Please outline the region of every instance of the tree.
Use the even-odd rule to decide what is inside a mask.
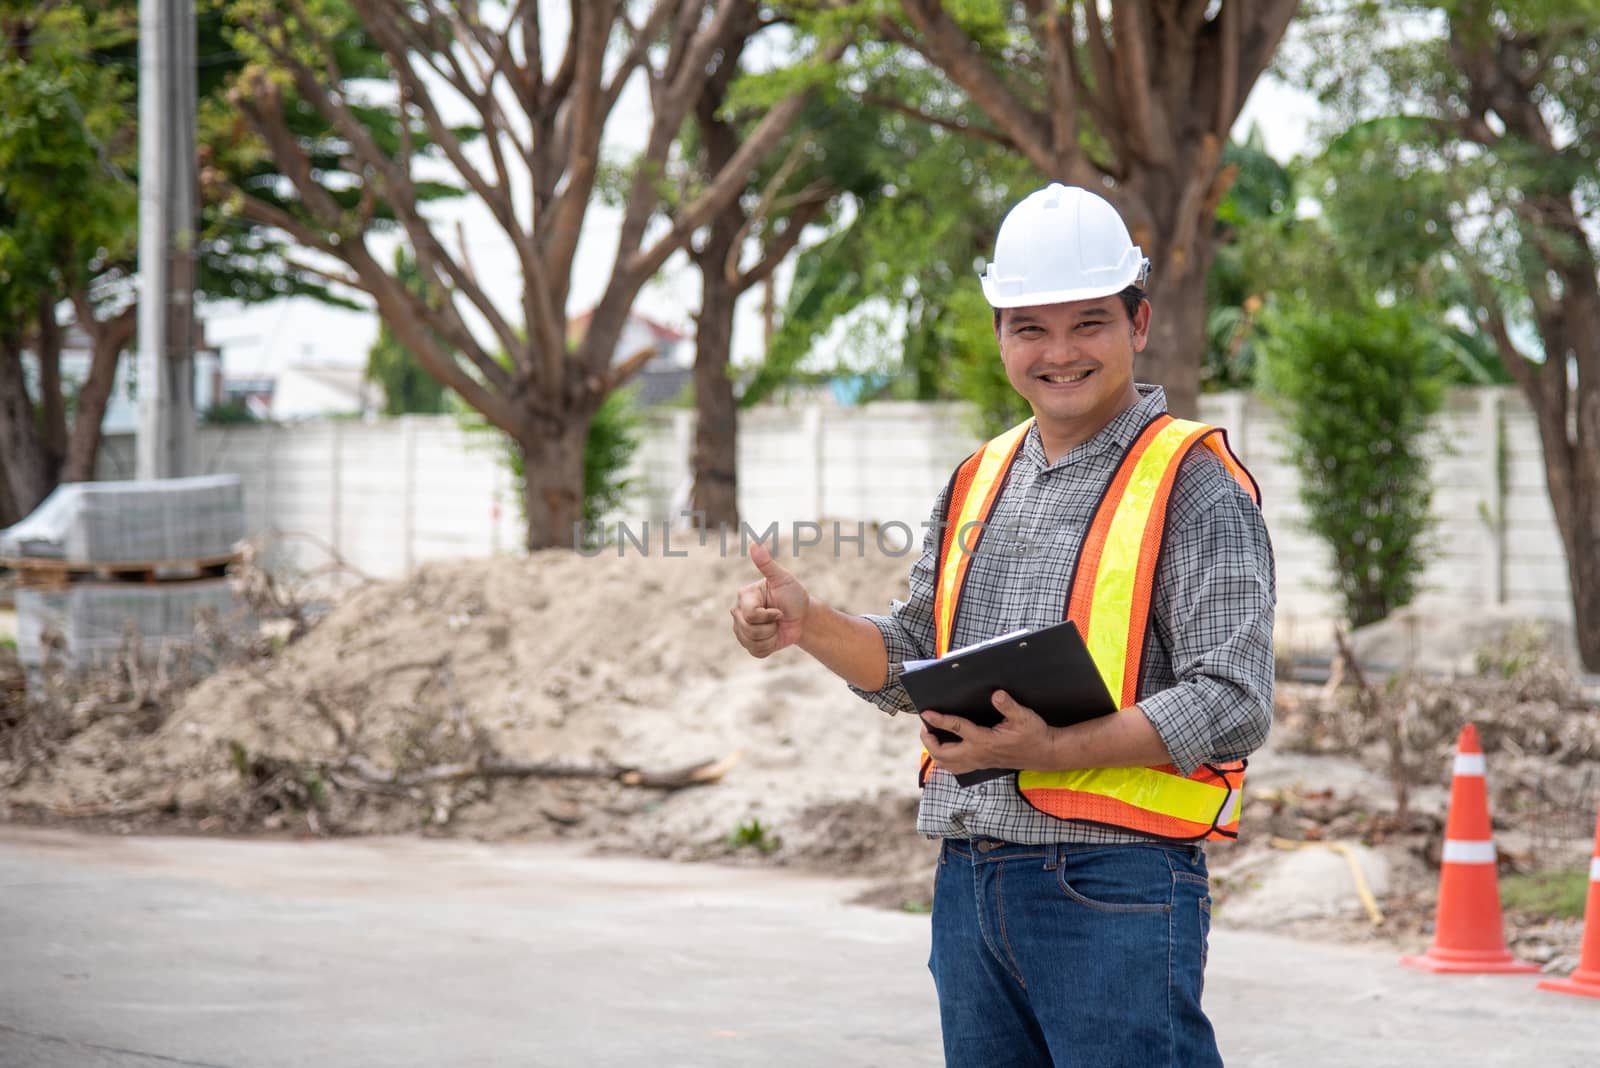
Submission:
[[[524,0],[500,6],[421,0],[236,0],[230,7],[238,47],[252,57],[232,96],[249,126],[255,149],[272,158],[288,178],[287,195],[277,202],[255,190],[232,186],[232,202],[245,217],[280,229],[334,265],[326,274],[340,285],[365,294],[427,370],[515,440],[524,455],[528,548],[569,545],[581,515],[584,442],[598,404],[653,355],[649,349],[612,364],[629,308],[645,282],[743,189],[750,173],[780,139],[805,101],[799,89],[768,111],[714,178],[672,213],[663,212],[662,176],[707,77],[716,70],[748,2],[664,0],[641,6],[606,0],[570,4],[559,61],[546,57],[545,36],[560,20],[556,3]],[[566,312],[577,245],[601,172],[602,130],[637,73],[647,94],[649,126],[645,150],[627,178],[614,265],[589,328],[573,349],[566,342]],[[429,155],[486,206],[516,255],[522,285],[515,311],[497,305],[464,252],[450,249],[422,207],[418,166]],[[418,296],[382,265],[368,244],[368,222],[379,203],[394,211],[415,254],[429,296]],[[338,40],[328,31],[349,10],[382,52],[391,95],[376,94],[341,63]],[[330,174],[317,174],[289,125],[288,94],[290,88],[341,138],[343,156]],[[376,137],[362,122],[374,110],[391,116],[397,137]],[[453,126],[446,115],[470,114],[471,129]],[[413,127],[425,128],[431,145],[419,143]]]
[[[1402,147],[1382,124],[1359,124],[1333,138],[1318,155],[1281,164],[1267,154],[1254,127],[1243,144],[1231,144],[1223,156],[1239,172],[1217,212],[1219,249],[1208,279],[1208,351],[1202,371],[1202,389],[1246,389],[1255,385],[1260,314],[1274,296],[1347,308],[1380,293],[1389,300],[1402,300],[1433,323],[1438,342],[1450,357],[1440,370],[1448,380],[1467,386],[1511,382],[1482,333],[1448,321],[1471,295],[1463,273],[1432,255],[1443,248],[1429,209],[1418,207],[1432,195],[1418,190],[1417,180],[1399,177],[1389,167]],[[1316,210],[1302,218],[1295,209],[1302,204],[1316,204]],[[1419,241],[1429,250],[1418,260]]]
[[[0,280],[0,484],[0,526],[28,513],[58,482],[93,479],[103,420],[119,362],[136,328],[135,258],[137,241],[137,1],[86,0],[43,5],[7,3],[0,7],[0,164]],[[282,242],[259,227],[222,217],[215,202],[202,203],[197,288],[200,297],[257,301],[302,294],[341,304],[315,277],[282,261]],[[199,28],[201,108],[216,113],[222,80],[240,64],[221,39],[215,18],[205,18]],[[61,343],[68,325],[75,325],[90,338],[90,372],[75,390],[60,374]],[[272,183],[272,168],[256,159],[235,175],[238,181]],[[21,351],[31,348],[38,368],[35,398],[23,385]],[[71,308],[72,323],[60,321],[65,308]]]
[[[794,251],[806,226],[821,215],[835,192],[830,179],[817,173],[813,130],[828,121],[827,109],[812,98],[779,162],[772,158],[754,172],[741,194],[727,199],[713,215],[702,236],[690,243],[687,251],[701,278],[701,306],[696,315],[694,378],[696,430],[690,458],[693,481],[690,504],[708,526],[737,526],[737,404],[729,371],[734,313],[739,298],[753,287],[769,281],[779,264]],[[694,107],[696,185],[710,183],[732,162],[748,130],[759,122],[759,109],[734,105],[730,98],[747,44],[768,23],[754,4],[735,20],[716,68],[704,81]],[[758,245],[755,263],[743,266],[745,246]]]
[[[1355,46],[1308,63],[1305,78],[1329,101],[1387,136],[1385,145],[1369,145],[1361,169],[1347,175],[1346,187],[1358,191],[1368,173],[1400,178],[1415,191],[1410,213],[1366,220],[1373,239],[1403,253],[1413,280],[1450,271],[1467,282],[1461,304],[1469,310],[1535,411],[1543,447],[1546,480],[1569,566],[1580,655],[1589,670],[1600,670],[1600,281],[1591,229],[1600,221],[1600,5],[1593,0],[1541,0],[1508,4],[1463,0],[1451,3],[1407,5],[1405,12],[1421,27],[1442,26],[1443,31],[1394,37],[1392,5],[1356,5],[1345,28]]]
[[[975,283],[974,264],[992,253],[996,233],[1007,204],[1041,181],[1036,169],[997,140],[922,121],[913,115],[948,93],[939,78],[924,69],[908,69],[862,100],[843,95],[830,103],[828,123],[816,132],[818,154],[828,161],[829,179],[844,192],[833,232],[799,256],[787,306],[764,361],[747,385],[742,401],[750,404],[782,388],[823,339],[848,324],[837,366],[818,373],[855,375],[865,394],[928,400],[959,398],[975,403],[982,433],[993,433],[1026,415],[1026,405],[1009,385],[997,356],[990,310]],[[982,118],[972,110],[958,113],[962,124]]]
[[[1286,407],[1290,457],[1300,472],[1300,491],[1310,530],[1328,545],[1335,562],[1335,584],[1349,622],[1356,627],[1380,620],[1412,600],[1426,562],[1426,539],[1431,523],[1427,421],[1442,404],[1444,351],[1424,309],[1408,305],[1379,306],[1370,298],[1336,302],[1292,298],[1269,307],[1260,346],[1270,393]]]
[[[983,127],[961,126],[936,109],[926,119],[1001,140],[1051,179],[1087,187],[1107,195],[1127,219],[1134,239],[1155,262],[1149,290],[1157,312],[1141,375],[1164,385],[1174,412],[1191,415],[1195,409],[1205,336],[1205,281],[1215,250],[1212,219],[1233,175],[1221,160],[1225,142],[1247,94],[1269,62],[1297,6],[1296,0],[1131,0],[1108,5],[1109,23],[1098,0],[1026,0],[1013,4],[924,0],[865,0],[840,6],[937,68],[989,119]]]
[[[137,188],[128,173],[135,163],[136,142],[127,132],[133,86],[121,67],[93,60],[130,43],[132,5],[59,5],[38,9],[33,5],[7,4],[3,20],[5,39],[0,44],[0,215],[0,433],[0,477],[6,481],[13,513],[0,519],[9,523],[31,511],[61,479],[92,478],[100,427],[121,350],[133,335],[136,312],[122,292],[131,269],[136,234]],[[70,300],[93,346],[90,374],[75,398],[67,396],[62,379],[60,305]],[[37,366],[37,409],[24,382],[22,352],[31,347]]]

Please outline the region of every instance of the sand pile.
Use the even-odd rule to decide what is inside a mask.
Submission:
[[[0,815],[97,816],[138,825],[173,821],[202,830],[282,829],[350,833],[426,830],[482,836],[569,834],[661,855],[709,855],[736,850],[817,858],[831,851],[871,852],[880,832],[916,849],[910,813],[915,791],[916,721],[884,716],[803,654],[790,650],[763,662],[749,658],[731,637],[727,612],[737,587],[757,577],[747,559],[711,545],[681,558],[636,553],[584,558],[568,552],[426,565],[407,581],[368,584],[346,594],[310,632],[275,653],[228,668],[190,689],[172,708],[79,708],[79,720],[40,734],[52,743],[0,758]],[[717,784],[666,792],[587,780],[465,780],[383,789],[330,770],[353,756],[376,777],[471,761],[489,752],[506,761],[670,768],[739,754],[739,761]],[[866,558],[815,551],[783,559],[819,598],[859,611],[878,611],[903,592],[911,559],[887,557],[868,546]]]

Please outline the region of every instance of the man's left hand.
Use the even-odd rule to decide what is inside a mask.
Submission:
[[[1056,732],[1032,710],[1018,703],[1003,690],[996,690],[991,701],[1004,718],[993,727],[982,727],[964,718],[927,710],[920,715],[925,726],[921,733],[923,744],[936,765],[955,774],[993,768],[1012,769],[1054,770]],[[959,735],[959,741],[942,742],[931,732],[930,726]]]

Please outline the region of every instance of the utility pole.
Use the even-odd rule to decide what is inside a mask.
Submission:
[[[173,478],[191,473],[194,430],[194,324],[193,303],[197,211],[196,89],[196,36],[193,0],[140,0],[139,62],[140,178],[139,304],[137,377],[139,420],[135,469],[139,479]]]

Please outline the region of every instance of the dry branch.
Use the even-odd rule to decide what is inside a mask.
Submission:
[[[627,786],[672,790],[712,784],[721,780],[741,759],[742,753],[735,752],[725,757],[667,769],[648,769],[611,763],[577,764],[562,761],[520,762],[491,757],[471,762],[437,765],[414,772],[385,771],[360,755],[352,756],[339,765],[318,768],[340,778],[351,777],[368,786],[405,790],[429,785],[530,778],[561,780],[586,779],[617,782]]]
[[[1384,737],[1388,752],[1390,776],[1396,803],[1396,821],[1403,825],[1409,816],[1408,775],[1404,758],[1404,748],[1400,728],[1400,712],[1388,706],[1368,681],[1348,642],[1342,627],[1335,626],[1334,636],[1342,663],[1354,679],[1358,694],[1357,703],[1363,718],[1381,720]]]

